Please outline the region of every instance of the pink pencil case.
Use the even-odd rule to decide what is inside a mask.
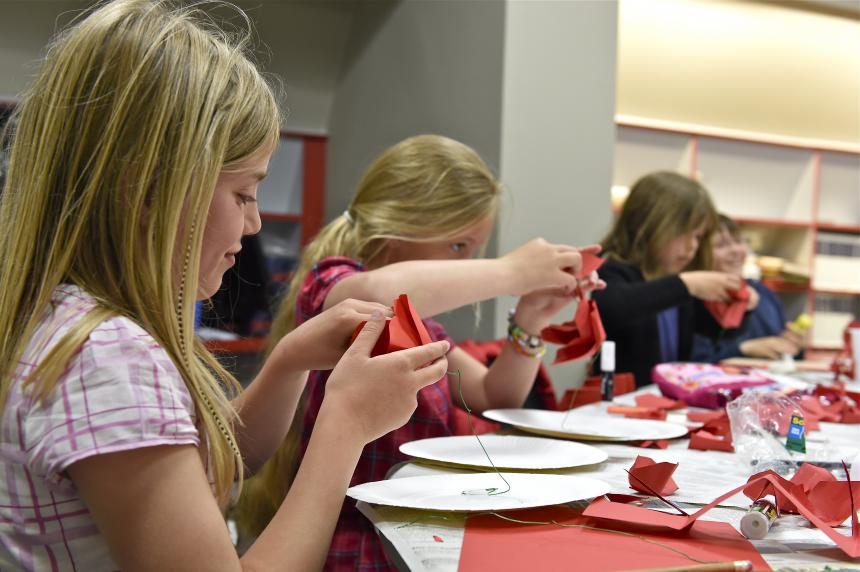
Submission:
[[[775,381],[758,373],[740,373],[735,370],[727,371],[718,365],[699,363],[663,363],[655,366],[652,371],[652,379],[658,386],[664,396],[674,399],[683,400],[687,405],[715,409],[720,408],[749,388],[774,385]]]

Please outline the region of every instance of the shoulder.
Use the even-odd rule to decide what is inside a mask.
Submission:
[[[598,275],[605,280],[614,278],[625,279],[631,281],[640,280],[644,280],[642,273],[636,266],[616,259],[607,258],[598,270]]]
[[[337,283],[346,278],[365,271],[364,266],[361,262],[348,257],[336,256],[323,258],[310,269],[301,286],[296,301],[296,309],[297,323],[301,323],[311,318],[321,312],[324,306],[325,300],[331,290]]]

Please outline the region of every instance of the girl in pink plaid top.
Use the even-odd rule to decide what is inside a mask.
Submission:
[[[241,394],[234,378],[193,338],[194,301],[213,295],[239,249],[241,237],[261,229],[255,196],[279,135],[279,113],[272,92],[238,43],[231,43],[193,10],[170,9],[162,0],[119,0],[103,3],[54,42],[32,87],[15,111],[8,178],[0,202],[0,415],[0,570],[301,570],[321,567],[348,483],[364,445],[404,423],[415,408],[415,393],[446,371],[448,342],[433,343],[392,356],[369,357],[384,323],[385,305],[346,300],[282,338],[250,387]],[[235,482],[261,465],[283,440],[310,370],[334,368],[319,418],[293,489],[268,527],[240,560],[231,543],[222,513]],[[369,322],[347,352],[350,334],[362,320]]]
[[[356,297],[388,304],[401,293],[407,293],[420,316],[434,316],[459,307],[504,295],[520,295],[510,329],[510,341],[489,368],[454,346],[447,357],[452,370],[460,370],[465,401],[477,412],[492,408],[522,407],[534,382],[544,347],[538,335],[556,313],[572,301],[576,287],[586,291],[603,286],[594,275],[578,282],[574,275],[581,267],[580,249],[536,239],[498,259],[473,258],[481,251],[495,224],[501,186],[476,152],[462,143],[441,136],[425,135],[408,138],[383,152],[366,171],[346,212],[324,228],[306,250],[273,326],[274,340],[346,298]],[[308,454],[313,432],[322,419],[322,406],[333,379],[326,370],[312,373],[304,401],[304,424],[301,431],[293,431],[279,453],[249,485],[249,492],[240,502],[239,521],[246,533],[257,534],[275,512],[288,487],[301,454]],[[419,392],[417,411],[408,423],[366,446],[352,480],[352,485],[384,479],[390,467],[407,458],[399,452],[399,445],[414,439],[452,435],[460,398],[445,376]],[[390,568],[371,524],[347,501],[341,514],[326,564],[326,570],[377,570]],[[439,324],[424,320],[433,339],[450,339]]]

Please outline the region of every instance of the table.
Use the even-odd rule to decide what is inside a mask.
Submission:
[[[613,493],[631,494],[624,469],[630,467],[637,455],[649,456],[657,462],[666,461],[680,463],[673,477],[681,488],[670,498],[683,506],[696,508],[744,482],[754,470],[736,453],[689,450],[687,439],[672,442],[666,450],[646,449],[620,444],[593,444],[609,453],[609,459],[599,465],[553,472],[586,476],[602,479],[610,484]],[[401,570],[451,572],[457,570],[464,533],[464,518],[453,513],[430,513],[409,509],[369,505],[359,501],[358,509],[372,521],[381,535],[389,555]],[[798,515],[783,515],[774,525],[766,538],[752,543],[774,569],[799,570],[860,570],[860,559],[851,560],[819,531]],[[813,433],[807,437],[808,448],[829,452],[830,456],[846,458],[849,463],[856,457],[860,463],[860,426],[821,423],[821,431]],[[705,515],[702,519],[728,522],[738,529],[740,520],[749,505],[749,500],[742,495],[736,495]],[[415,463],[403,463],[390,471],[390,478],[435,474],[468,473],[465,469],[443,468]],[[605,415],[605,405],[595,404],[578,408],[579,413]],[[668,421],[687,421],[683,412],[671,412]],[[627,395],[618,400],[623,404],[633,404],[633,395]],[[635,393],[658,392],[652,385]],[[846,535],[850,528],[844,525],[840,531]]]

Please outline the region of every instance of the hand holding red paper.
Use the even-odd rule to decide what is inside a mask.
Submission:
[[[742,281],[740,288],[727,291],[731,297],[731,301],[726,302],[720,301],[705,301],[704,305],[717,321],[724,328],[738,328],[743,321],[744,315],[748,308],[748,303],[750,299],[750,291],[746,282]]]
[[[368,320],[374,311],[379,312],[384,316],[391,316],[391,310],[379,303],[348,299],[340,302],[324,312],[302,323],[279,341],[272,355],[273,365],[287,369],[322,370],[332,369],[341,358],[351,342],[350,334],[361,324]]]
[[[377,356],[430,343],[431,339],[423,323],[406,295],[402,293],[393,303],[392,307],[393,315],[390,320],[386,322],[379,338],[372,350],[371,356]],[[353,334],[354,341],[366,323],[360,323]]]
[[[541,335],[545,341],[562,345],[556,354],[555,364],[589,356],[596,352],[600,345],[607,337],[595,302],[580,293],[580,300],[573,320],[559,325],[550,326],[542,330]],[[579,276],[587,276],[596,271],[604,260],[590,252],[582,251],[582,267]]]
[[[326,383],[325,396],[319,416],[335,415],[345,434],[357,437],[367,442],[374,440],[407,422],[417,406],[416,394],[421,389],[443,378],[448,366],[445,354],[450,347],[447,341],[433,342],[426,338],[429,342],[398,350],[396,355],[382,354],[374,355],[384,331],[388,331],[388,338],[401,339],[400,333],[390,328],[392,323],[405,327],[412,323],[408,317],[403,315],[404,306],[395,304],[395,317],[387,322],[380,312],[374,312],[356,335],[351,346],[337,365]],[[403,295],[400,300],[409,307],[408,300]],[[410,332],[405,337],[418,334]]]

